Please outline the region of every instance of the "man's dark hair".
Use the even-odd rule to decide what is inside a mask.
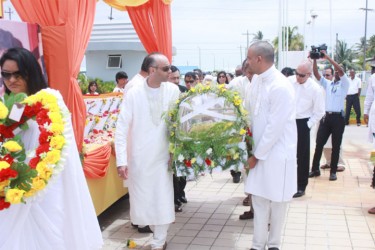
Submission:
[[[201,69],[197,68],[192,71],[194,72],[199,75],[197,76],[201,78],[203,75],[203,73]]]
[[[12,60],[16,62],[21,76],[26,82],[27,86],[28,93],[25,94],[31,95],[36,93],[42,89],[47,88],[47,84],[44,77],[40,66],[36,59],[31,52],[26,49],[22,48],[11,48],[6,51],[2,56],[0,60],[0,67],[3,68],[4,63],[8,60]],[[10,90],[6,88],[6,93],[10,94]],[[5,88],[7,86],[4,84]]]
[[[123,71],[119,71],[119,73],[118,71],[115,77],[116,82],[118,82],[119,79],[125,79],[123,78],[128,79],[128,77],[127,73]]]
[[[287,77],[294,75],[294,71],[293,69],[289,67],[286,67],[282,69],[281,72],[281,73]]]
[[[156,61],[155,57],[158,55],[164,55],[159,52],[155,52],[151,53],[144,58],[141,68],[141,70],[145,72],[149,72],[149,68],[153,66],[153,64],[154,66]]]
[[[171,66],[171,72],[173,73],[177,71],[179,71],[179,70],[176,66],[172,65]]]
[[[196,73],[192,72],[187,72],[184,77],[184,79],[188,77],[190,77],[194,80],[197,80],[196,75]]]
[[[331,71],[331,75],[334,75],[334,71],[332,67],[330,66],[328,66],[323,69],[325,70],[329,69]]]

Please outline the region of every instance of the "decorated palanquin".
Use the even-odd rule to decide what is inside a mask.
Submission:
[[[84,96],[84,100],[86,107],[86,111],[87,115],[84,133],[83,156],[83,167],[97,215],[101,213],[121,197],[127,193],[127,189],[123,187],[123,182],[118,176],[116,166],[115,152],[113,144],[117,119],[123,98],[123,94],[114,93],[95,96]]]

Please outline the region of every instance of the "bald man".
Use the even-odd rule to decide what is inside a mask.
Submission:
[[[318,123],[325,113],[325,107],[324,94],[323,90],[315,81],[310,78],[312,74],[313,66],[310,61],[304,61],[299,65],[295,71],[295,75],[288,78],[291,82],[296,94],[296,114],[297,134],[298,138],[297,143],[297,184],[298,192],[292,197],[297,198],[305,195],[305,190],[308,183],[310,156],[310,130],[314,125]]]
[[[165,55],[158,53],[152,53],[145,58],[144,63],[145,68],[149,74],[148,78],[133,86],[127,93],[120,110],[117,127],[115,139],[115,145],[117,156],[118,173],[121,178],[128,179],[128,187],[130,195],[130,216],[133,223],[139,225],[149,225],[154,233],[151,245],[152,250],[165,250],[168,227],[175,219],[172,173],[168,169],[169,154],[168,149],[167,127],[163,117],[170,105],[178,99],[180,92],[176,85],[167,81],[171,70],[170,63]]]
[[[258,75],[249,86],[245,99],[245,105],[249,113],[254,142],[253,155],[248,160],[250,170],[245,186],[245,192],[252,194],[252,201],[254,209],[254,232],[252,250],[263,250],[267,246],[269,250],[279,249],[281,242],[281,234],[288,204],[297,190],[297,166],[296,161],[297,133],[295,112],[296,106],[294,89],[285,76],[280,73],[274,66],[274,49],[268,42],[260,41],[251,45],[248,51],[247,60],[251,72]]]

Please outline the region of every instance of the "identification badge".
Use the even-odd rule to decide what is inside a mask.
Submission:
[[[13,120],[14,121],[19,122],[21,118],[25,108],[25,105],[19,103],[15,103],[12,108],[9,115],[9,119]]]

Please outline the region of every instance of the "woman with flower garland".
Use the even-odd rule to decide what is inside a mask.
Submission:
[[[0,213],[0,249],[29,249],[33,250],[46,249],[99,249],[103,244],[100,230],[94,209],[83,173],[75,141],[69,112],[59,92],[47,88],[41,69],[35,58],[28,50],[20,48],[11,48],[0,59],[1,74],[6,88],[6,93],[25,93],[31,97],[26,98],[30,103],[40,97],[42,102],[48,99],[55,101],[53,111],[51,103],[50,109],[46,113],[51,120],[49,125],[39,126],[41,121],[29,119],[28,129],[19,133],[22,139],[26,152],[33,152],[39,145],[40,141],[44,140],[40,131],[53,129],[55,117],[51,113],[57,113],[62,118],[61,125],[62,136],[59,140],[64,142],[61,148],[61,154],[55,155],[59,160],[50,158],[51,162],[55,161],[57,170],[53,169],[48,175],[49,181],[41,184],[44,188],[24,199],[26,203],[17,204],[16,199],[10,200],[10,196],[2,200],[4,206]],[[51,141],[51,147],[44,153],[48,156],[53,146]],[[27,158],[26,163],[31,167],[34,163]],[[41,159],[35,168],[40,173],[38,169]],[[58,168],[63,169],[58,175]],[[9,187],[8,191],[16,187]],[[48,137],[54,137],[52,133]],[[22,190],[21,194],[26,192]]]

